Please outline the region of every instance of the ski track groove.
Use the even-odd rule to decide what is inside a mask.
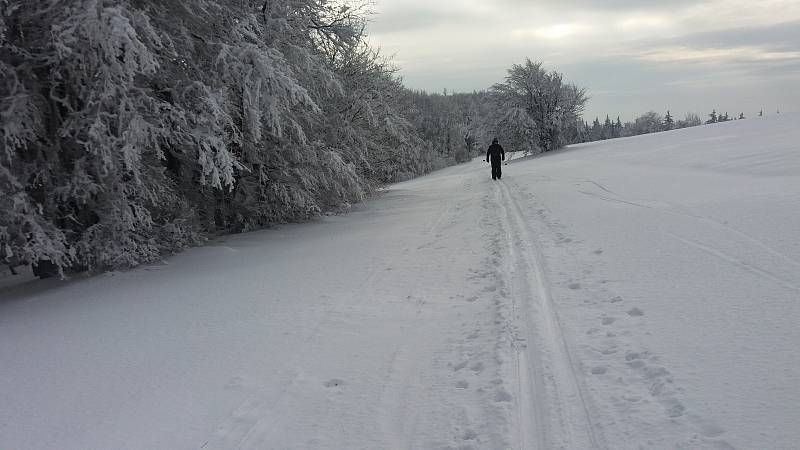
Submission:
[[[547,412],[542,406],[535,408],[536,399],[545,399],[546,395],[542,390],[540,381],[544,379],[538,364],[532,367],[527,358],[528,346],[535,341],[530,338],[530,331],[527,326],[529,319],[524,297],[521,311],[517,299],[520,295],[517,291],[520,280],[516,270],[519,263],[517,259],[520,255],[516,251],[512,231],[507,218],[509,213],[501,192],[498,188],[494,188],[495,202],[502,212],[501,217],[501,223],[508,250],[504,272],[513,278],[508,286],[512,309],[512,321],[519,321],[521,313],[522,324],[525,334],[524,340],[527,345],[519,347],[517,336],[512,336],[513,351],[515,367],[517,399],[517,428],[516,433],[517,447],[521,449],[546,449],[544,418]],[[531,417],[534,422],[533,427],[525,427],[525,417]]]
[[[677,203],[669,202],[664,202],[674,209],[684,209],[685,211],[672,210],[645,205],[620,198],[613,198],[586,191],[579,191],[580,193],[600,199],[605,201],[626,204],[643,208],[652,209],[668,214],[692,218],[696,219],[712,226],[720,228],[738,236],[743,239],[760,248],[764,251],[795,266],[800,267],[800,261],[797,260],[779,251],[752,235],[742,231],[720,220],[707,216],[686,211],[692,211],[689,207]],[[590,183],[596,186],[600,189],[610,194],[618,197],[622,196],[598,183],[595,180],[578,180],[584,183]],[[648,201],[655,202],[653,199]]]
[[[796,260],[785,254],[773,248],[767,244],[751,235],[735,228],[723,222],[706,216],[699,216],[691,215],[691,216],[715,226],[714,225],[729,231],[734,234],[739,236],[757,246],[768,253],[776,257],[784,260],[800,268],[800,261]]]
[[[525,424],[526,417],[519,417],[520,432],[518,438],[520,448],[554,448],[576,449],[603,448],[601,437],[592,421],[583,386],[555,307],[543,264],[543,257],[532,232],[526,223],[519,205],[504,181],[498,181],[495,189],[502,214],[502,224],[506,231],[511,259],[518,255],[518,260],[512,259],[516,265],[514,273],[519,276],[523,292],[513,292],[512,305],[519,303],[523,305],[522,318],[528,342],[538,347],[517,352],[517,364],[526,366],[518,368],[520,397],[517,414],[524,415],[532,414],[535,424]],[[547,405],[551,410],[529,404],[531,396],[540,402],[552,399]],[[532,318],[529,301],[534,301],[539,317]],[[544,353],[528,362],[528,355],[536,349]],[[541,384],[550,379],[550,392],[543,393]],[[536,437],[527,435],[527,425],[534,425]],[[537,330],[542,342],[531,339]],[[525,380],[527,373],[534,373],[534,379]],[[547,367],[544,355],[549,356],[551,365]],[[543,374],[543,368],[553,373]],[[515,245],[519,246],[520,252],[514,250]],[[533,275],[526,275],[529,270]]]
[[[668,232],[668,235],[677,240],[700,250],[723,261],[727,262],[749,273],[754,274],[778,284],[787,289],[800,292],[800,287],[769,272],[756,266],[756,265],[742,261],[740,259],[714,247],[691,240]]]

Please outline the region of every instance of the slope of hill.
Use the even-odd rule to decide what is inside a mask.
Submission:
[[[538,157],[511,159],[498,183],[490,179],[488,165],[478,160],[397,185],[346,215],[230,237],[180,254],[158,265],[65,282],[46,280],[3,286],[0,301],[0,449],[130,449],[549,448],[790,448],[800,441],[800,305],[800,132],[797,115],[786,114],[572,147]]]

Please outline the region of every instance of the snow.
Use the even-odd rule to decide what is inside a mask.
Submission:
[[[512,158],[498,183],[491,180],[488,165],[478,160],[397,185],[346,215],[229,237],[140,269],[66,281],[0,277],[0,449],[114,449],[569,448],[792,448],[800,439],[800,306],[800,132],[797,115],[785,114],[576,146],[538,157]]]

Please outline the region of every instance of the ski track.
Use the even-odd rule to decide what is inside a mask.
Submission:
[[[525,449],[546,449],[547,430],[546,421],[548,412],[543,383],[544,377],[540,364],[532,364],[528,353],[538,351],[528,346],[537,342],[531,339],[530,319],[528,313],[528,306],[530,290],[526,284],[526,271],[519,272],[519,256],[515,239],[508,218],[509,211],[497,183],[493,182],[494,204],[500,210],[498,228],[502,229],[507,254],[503,272],[506,278],[511,278],[509,285],[509,295],[512,308],[511,320],[515,323],[514,333],[510,338],[514,362],[514,373],[516,380],[517,404],[515,422],[517,444],[514,448]],[[541,361],[540,357],[532,361]]]
[[[718,230],[732,234],[772,256],[799,268],[800,261],[784,253],[779,251],[752,235],[744,232],[720,220],[704,215],[696,213],[686,206],[672,202],[659,202],[668,205],[671,209],[666,209],[640,203],[622,198],[619,194],[592,180],[580,180],[581,182],[590,183],[602,190],[617,197],[609,197],[586,191],[578,191],[582,194],[609,202],[619,203],[649,209],[653,209],[662,213],[695,219]],[[781,279],[765,270],[760,269],[749,264],[737,260],[733,257],[711,247],[667,233],[672,237],[707,252],[724,260],[746,268],[751,271],[758,273],[794,290],[799,289],[796,285]],[[653,203],[659,203],[654,200],[648,200],[640,199],[640,201],[647,201]],[[736,246],[741,246],[742,242],[738,242]]]
[[[520,289],[514,292],[512,303],[522,310],[518,312],[525,336],[524,342],[537,343],[536,357],[530,358],[526,347],[518,349],[520,406],[518,422],[523,429],[519,435],[519,449],[544,448],[584,449],[603,448],[602,440],[592,420],[581,378],[558,316],[545,270],[542,253],[519,205],[504,181],[499,180],[494,188],[501,211],[502,224],[505,229],[508,248],[519,247],[519,251],[512,251],[508,257],[515,262],[512,276]],[[531,401],[543,402],[547,399],[547,405],[530,405]],[[532,437],[529,428],[536,429]],[[535,419],[530,423],[529,415]],[[534,374],[533,380],[527,374]],[[540,388],[543,383],[547,388]]]
[[[756,275],[773,282],[787,289],[800,292],[800,286],[782,278],[754,264],[743,261],[735,256],[731,255],[726,252],[711,246],[696,241],[691,239],[681,237],[673,233],[666,234],[683,243],[691,246],[747,272]]]

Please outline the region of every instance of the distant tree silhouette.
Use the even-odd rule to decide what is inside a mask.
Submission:
[[[613,137],[613,125],[610,119],[608,113],[607,115],[603,125],[603,129],[602,131],[603,135],[602,139],[609,139]]]
[[[593,141],[600,140],[602,139],[602,127],[601,125],[598,117],[596,117],[593,122],[591,128],[591,133],[590,133],[592,142]]]
[[[679,128],[683,128],[697,126],[704,124],[699,116],[693,113],[687,113],[684,119],[677,122],[676,125]]]
[[[715,108],[709,115],[709,120],[706,121],[707,124],[716,123],[718,120],[717,114]]]
[[[665,130],[669,130],[673,129],[675,121],[671,115],[669,110],[668,109],[665,117],[664,120],[664,126]]]

